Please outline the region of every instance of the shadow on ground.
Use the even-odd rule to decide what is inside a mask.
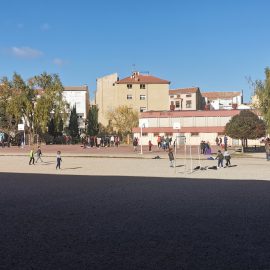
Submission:
[[[0,235],[1,269],[156,269],[201,269],[246,269],[270,269],[270,181],[248,181],[171,179],[157,178],[102,176],[75,176],[20,174],[10,174],[0,173]]]

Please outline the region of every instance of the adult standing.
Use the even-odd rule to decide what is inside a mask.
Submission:
[[[227,147],[228,139],[225,133],[224,140],[224,150],[227,151]]]

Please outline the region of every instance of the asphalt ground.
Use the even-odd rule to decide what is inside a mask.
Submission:
[[[212,269],[227,270],[232,269],[255,270],[270,269],[270,181],[249,181],[193,179],[186,179],[119,176],[89,176],[0,173],[0,269],[163,269],[182,269],[195,270]]]

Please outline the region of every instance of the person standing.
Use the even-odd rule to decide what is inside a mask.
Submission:
[[[223,169],[223,161],[224,157],[222,153],[221,154],[221,150],[218,150],[217,157],[216,158],[218,161],[218,166],[216,167],[221,168],[222,167]]]
[[[135,137],[133,141],[133,150],[134,152],[137,151],[138,141],[139,140]]]
[[[29,156],[30,157],[29,164],[30,166],[31,164],[35,165],[34,162],[35,164],[34,156],[34,152],[33,147],[30,151]]]
[[[227,147],[228,139],[225,133],[224,140],[224,150],[227,151]]]
[[[158,135],[157,142],[158,148],[161,148],[161,137],[162,136]]]
[[[61,155],[61,151],[57,151],[56,160],[57,158],[56,163],[56,170],[57,168],[61,169],[61,164],[62,160]]]
[[[170,163],[170,167],[174,167],[174,159],[173,148],[171,147],[169,147],[168,154],[169,159]]]
[[[150,139],[148,143],[149,148],[149,152],[153,151],[152,150],[152,147],[153,145]]]
[[[37,163],[39,159],[42,163],[44,161],[41,159],[42,151],[41,153],[41,149],[39,145],[38,148],[36,152],[37,157],[36,162]]]
[[[220,136],[219,141],[219,146],[223,147],[222,146],[222,138]]]
[[[225,167],[227,167],[231,166],[230,159],[231,161],[231,157],[229,152],[227,151],[225,151],[224,154],[224,158],[226,162],[225,165]]]

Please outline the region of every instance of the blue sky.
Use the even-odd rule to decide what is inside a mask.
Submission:
[[[6,76],[10,78],[15,71],[27,79],[44,71],[51,73],[58,73],[64,85],[78,85],[87,84],[93,97],[93,92],[96,88],[96,78],[116,72],[123,78],[130,75],[134,64],[137,71],[149,71],[152,75],[171,81],[171,88],[179,88],[197,86],[203,91],[244,91],[244,101],[249,101],[252,90],[247,80],[250,76],[253,80],[264,79],[264,68],[270,65],[270,1],[266,0],[167,0],[125,0],[102,0],[97,1],[85,0],[70,1],[50,0],[45,1],[21,0],[10,1],[2,0],[1,5],[0,30],[0,77]]]

